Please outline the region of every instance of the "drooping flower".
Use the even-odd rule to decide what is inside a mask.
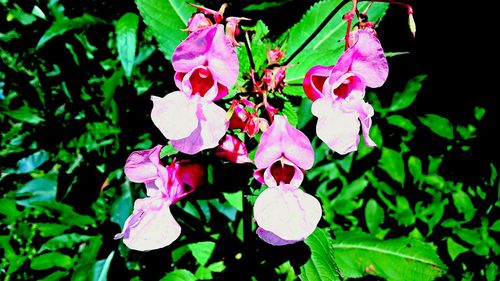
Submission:
[[[255,162],[257,169],[254,174],[255,178],[262,183],[270,187],[278,186],[281,184],[290,184],[297,187],[300,186],[304,176],[304,170],[310,169],[314,162],[314,154],[312,146],[308,138],[300,131],[292,127],[284,116],[274,115],[274,121],[265,133],[262,134],[255,156]]]
[[[244,163],[252,163],[251,159],[249,158],[247,150],[245,144],[240,140],[237,137],[227,134],[221,141],[219,146],[216,149],[215,154],[219,157],[229,161],[233,163],[237,163],[241,164]]]
[[[372,122],[373,110],[372,106],[363,100],[366,86],[373,88],[380,87],[386,80],[388,73],[388,65],[379,41],[371,32],[364,30],[357,30],[355,34],[356,39],[354,44],[340,57],[336,65],[330,67],[316,66],[308,71],[304,80],[304,89],[307,96],[313,101],[312,112],[318,119],[316,130],[318,137],[322,140],[333,150],[342,155],[356,150],[359,142],[360,124],[363,134],[365,144],[369,146],[377,146],[369,136],[369,131]]]
[[[167,139],[171,140],[172,147],[186,154],[195,154],[202,150],[216,147],[228,128],[228,122],[225,111],[213,102],[227,95],[229,89],[236,81],[239,69],[238,59],[231,43],[224,34],[224,29],[222,25],[216,25],[197,30],[189,35],[175,50],[172,59],[173,66],[176,71],[175,78],[175,83],[180,90],[169,94],[162,98],[152,96],[153,106],[151,117],[153,122]]]
[[[314,154],[311,143],[304,134],[290,125],[285,116],[275,115],[273,123],[262,136],[255,157],[255,162],[257,169],[254,175],[257,180],[269,187],[257,197],[254,207],[254,216],[259,227],[256,232],[262,240],[273,245],[282,245],[291,244],[304,239],[312,233],[320,219],[322,213],[319,201],[312,196],[298,189],[304,177],[304,171],[312,167],[314,160]]]
[[[145,184],[148,197],[136,200],[134,204],[134,210],[131,216],[126,220],[121,233],[115,235],[115,239],[123,238],[123,242],[131,249],[142,251],[147,251],[161,248],[169,245],[178,238],[181,232],[181,228],[170,212],[170,206],[204,183],[205,171],[201,165],[192,163],[174,162],[165,168],[160,162],[160,152],[163,146],[159,145],[151,149],[133,152],[127,160],[125,167],[125,174],[130,181]]]

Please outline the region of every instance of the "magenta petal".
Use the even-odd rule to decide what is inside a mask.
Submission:
[[[365,102],[362,102],[358,108],[358,112],[362,130],[365,144],[370,147],[375,147],[376,143],[370,138],[369,133],[372,122],[371,118],[374,114],[374,112],[373,107],[369,104]]]
[[[212,70],[216,77],[216,81],[229,88],[235,84],[238,77],[239,71],[239,63],[237,55],[230,40],[226,37],[224,33],[224,29],[222,25],[217,25],[217,32],[213,40],[212,47],[208,56],[208,67]]]
[[[311,68],[306,74],[303,83],[303,87],[307,97],[313,101],[324,96],[323,90],[323,86],[325,82],[329,76],[332,69],[332,66],[327,67],[318,65]]]
[[[247,163],[252,163],[252,160],[248,157],[248,153],[245,144],[236,137],[231,135],[227,134],[223,139],[218,147],[217,146],[216,155],[219,157],[234,163],[240,163],[238,164]]]
[[[309,236],[315,229],[321,217],[322,213],[321,207],[319,201],[314,197],[296,188],[288,185],[272,188],[268,188],[261,193],[256,200],[254,207],[254,214],[256,222],[259,226],[267,231],[271,232],[283,240],[302,240]]]
[[[129,180],[133,182],[142,183],[153,180],[158,178],[158,169],[160,156],[160,152],[162,148],[162,145],[158,145],[153,148],[148,150],[135,151],[131,153],[126,162],[124,170],[126,175]]]
[[[302,240],[286,240],[282,239],[278,236],[271,232],[264,229],[260,227],[258,227],[256,231],[256,234],[265,242],[274,246],[280,246],[292,244],[293,244]]]
[[[195,154],[203,150],[216,147],[218,145],[219,141],[224,135],[228,127],[228,122],[226,118],[226,112],[220,107],[213,103],[209,102],[204,104],[200,105],[196,114],[198,121],[198,125],[192,133],[185,138],[171,141],[172,146],[179,151],[188,154]]]
[[[374,88],[382,86],[387,78],[388,74],[388,65],[381,45],[378,39],[374,35],[367,31],[359,30],[356,33],[357,41],[352,48],[352,55],[353,59],[351,69],[351,71],[356,73],[364,78],[367,86]]]
[[[330,147],[331,149],[340,154],[346,154],[357,149],[359,142],[359,133],[360,125],[358,119],[358,113],[355,111],[349,111],[342,107],[341,102],[334,103],[330,98],[324,98],[314,101],[312,108],[312,112],[318,119],[316,130],[318,137]]]
[[[311,168],[314,162],[314,153],[309,139],[300,131],[292,127],[284,116],[276,115],[274,117],[274,121],[265,133],[263,133],[255,156],[255,163],[258,169],[269,167],[270,165],[283,156],[302,169],[307,169]]]
[[[167,139],[181,139],[190,135],[196,127],[198,122],[196,114],[197,106],[196,101],[187,98],[185,94],[179,91],[171,93],[162,98],[152,96],[153,106],[151,117],[153,122]]]
[[[133,214],[126,220],[122,233],[116,234],[115,239],[123,238],[125,245],[131,249],[142,251],[147,251],[162,248],[169,245],[179,237],[181,232],[181,228],[171,214],[168,204],[160,198],[146,198],[144,199],[138,199],[135,201]]]

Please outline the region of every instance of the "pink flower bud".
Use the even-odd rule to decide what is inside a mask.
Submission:
[[[233,163],[240,163],[238,164],[246,163],[250,163],[252,162],[248,156],[248,153],[245,144],[237,138],[231,135],[227,134],[221,141],[219,145],[216,149],[215,154],[219,157],[229,161]]]
[[[267,50],[267,57],[268,63],[269,65],[278,64],[280,59],[282,59],[284,56],[284,52],[281,52],[279,48],[280,47],[277,47],[274,49]]]

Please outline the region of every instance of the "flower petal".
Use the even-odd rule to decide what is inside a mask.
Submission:
[[[352,53],[352,62],[351,71],[356,73],[364,78],[366,85],[372,88],[376,88],[382,86],[387,78],[388,74],[388,65],[381,45],[378,39],[374,35],[367,31],[363,30],[358,30],[356,33],[357,40],[354,46],[350,49]]]
[[[130,181],[139,183],[143,183],[149,181],[154,180],[159,177],[158,174],[158,169],[160,165],[159,161],[160,157],[161,145],[158,145],[153,148],[146,150],[135,151],[131,153],[126,162],[124,170],[127,177]]]
[[[213,103],[210,102],[200,105],[196,114],[198,121],[198,125],[190,135],[183,139],[171,140],[172,146],[179,151],[188,154],[195,154],[203,150],[216,147],[218,145],[219,141],[224,135],[228,127],[228,122],[226,118],[226,112],[220,107]]]
[[[217,148],[216,153],[217,156],[233,163],[252,163],[252,160],[248,157],[248,153],[245,144],[236,137],[228,134],[227,133]]]
[[[346,154],[357,149],[359,142],[359,133],[360,125],[358,119],[358,113],[355,111],[347,111],[339,101],[336,105],[330,98],[323,98],[317,100],[313,103],[312,110],[313,115],[317,116],[318,120],[316,130],[318,137],[330,147],[331,149],[340,154]]]
[[[265,242],[274,246],[280,246],[292,244],[293,244],[302,240],[286,240],[282,239],[278,236],[271,232],[264,229],[260,227],[258,227],[256,231],[256,234]]]
[[[323,86],[325,82],[329,76],[332,69],[332,66],[327,67],[318,65],[311,68],[306,74],[303,83],[303,87],[307,97],[313,101],[324,96],[323,90]]]
[[[222,25],[217,25],[217,31],[213,39],[212,47],[208,56],[208,66],[213,72],[216,77],[215,79],[220,83],[228,88],[232,87],[236,82],[239,72],[239,63],[237,55],[230,40],[226,37],[224,33],[224,29]]]
[[[168,204],[160,198],[146,198],[144,199],[137,199],[134,204],[134,212],[126,221],[122,232],[116,235],[115,239],[123,238],[125,245],[131,249],[142,251],[147,251],[162,248],[169,245],[179,237],[181,232],[181,228],[171,214]]]
[[[321,217],[322,213],[321,207],[319,201],[314,197],[290,185],[279,186],[281,187],[268,188],[261,193],[256,200],[254,207],[254,214],[256,222],[259,226],[267,231],[271,232],[283,240],[302,240],[309,236],[315,229]]]
[[[263,133],[255,156],[255,163],[258,169],[269,167],[270,165],[283,156],[302,169],[307,169],[311,168],[314,162],[314,153],[309,139],[300,131],[292,127],[284,116],[276,115],[274,117],[274,121],[265,133]]]
[[[153,122],[167,139],[173,140],[174,139],[181,139],[190,135],[196,127],[198,122],[196,114],[197,103],[193,100],[188,99],[185,94],[179,91],[171,93],[162,98],[152,96],[153,106],[151,117]]]

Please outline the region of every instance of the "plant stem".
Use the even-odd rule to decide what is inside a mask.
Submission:
[[[284,65],[288,65],[311,41],[315,38],[328,23],[339,11],[345,4],[351,1],[352,0],[344,0],[338,5],[337,5],[316,29],[299,48],[285,61]]]
[[[255,64],[253,58],[253,57],[250,46],[250,42],[249,38],[248,33],[249,32],[245,31],[245,40],[244,42],[246,49],[249,60],[250,65],[251,69],[251,71],[252,73],[254,69],[255,71]]]

